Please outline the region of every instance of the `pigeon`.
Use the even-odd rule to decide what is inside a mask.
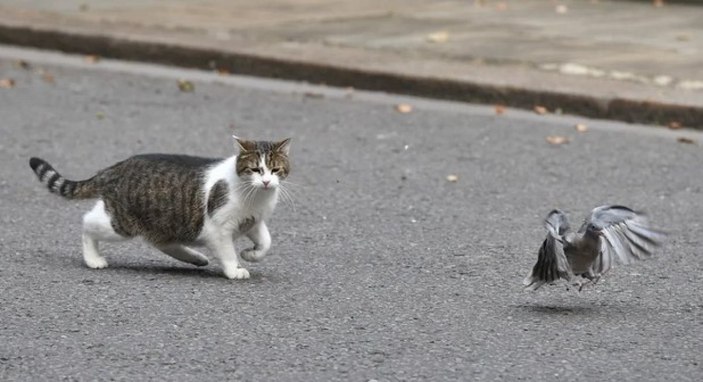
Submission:
[[[624,264],[650,257],[655,249],[661,246],[667,233],[650,227],[644,214],[620,205],[606,205],[595,208],[577,232],[571,232],[565,212],[555,209],[550,212],[544,222],[548,233],[538,252],[538,260],[523,282],[526,290],[536,290],[546,283],[553,283],[560,278],[569,281],[575,276],[583,277],[575,285],[581,290],[587,285],[595,285],[603,274],[609,270],[615,262]]]

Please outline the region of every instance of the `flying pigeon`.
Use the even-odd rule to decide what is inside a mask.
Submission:
[[[537,262],[523,282],[526,289],[535,290],[547,283],[551,283],[561,278],[570,281],[573,276],[580,276],[587,281],[575,283],[580,289],[589,284],[595,284],[605,272],[611,268],[614,262],[625,264],[651,256],[654,249],[661,246],[666,236],[664,232],[651,228],[643,214],[620,205],[608,205],[595,208],[577,232],[571,232],[566,215],[561,210],[551,210],[545,221],[545,227],[548,232],[547,236],[539,250]]]

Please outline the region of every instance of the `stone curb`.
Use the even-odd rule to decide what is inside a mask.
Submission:
[[[29,27],[0,25],[0,43],[73,53],[97,55],[108,58],[147,62],[198,69],[213,70],[212,63],[217,63],[217,68],[235,74],[301,81],[325,85],[380,91],[439,99],[486,104],[499,104],[516,108],[531,109],[538,104],[552,110],[560,109],[563,113],[635,123],[666,125],[674,121],[683,126],[703,130],[703,107],[634,99],[606,97],[498,85],[484,84],[458,80],[432,78],[404,75],[391,72],[374,71],[288,59],[273,58],[246,53],[228,52],[196,47],[153,42],[137,41],[107,36],[93,35],[57,30],[36,29]]]

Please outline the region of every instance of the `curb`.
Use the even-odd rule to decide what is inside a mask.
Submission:
[[[552,110],[560,109],[563,113],[635,123],[665,125],[675,121],[683,126],[703,130],[703,107],[656,102],[643,100],[593,96],[469,82],[463,81],[402,75],[390,72],[366,71],[347,67],[292,60],[288,60],[248,54],[153,42],[147,42],[54,30],[43,30],[26,27],[0,25],[0,43],[73,53],[97,55],[107,58],[147,62],[199,69],[212,70],[214,64],[219,69],[237,74],[307,82],[342,87],[353,87],[358,89],[380,91],[431,98],[483,104],[500,104],[505,106],[532,110],[536,104]]]

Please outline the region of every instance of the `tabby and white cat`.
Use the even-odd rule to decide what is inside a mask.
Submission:
[[[240,154],[225,159],[207,158],[179,155],[153,154],[137,155],[102,170],[88,180],[72,181],[64,178],[47,162],[38,158],[31,158],[29,163],[41,182],[45,184],[51,192],[69,199],[98,199],[94,208],[83,216],[83,259],[89,268],[105,268],[108,262],[98,252],[98,241],[118,241],[140,236],[170,257],[199,266],[206,266],[209,262],[207,256],[185,245],[205,245],[221,262],[225,276],[231,279],[248,279],[250,273],[241,266],[239,254],[235,251],[234,239],[246,235],[255,245],[241,252],[241,258],[253,262],[261,260],[270,248],[271,240],[265,221],[272,213],[277,202],[282,181],[290,172],[289,155],[290,138],[277,142],[242,140],[235,137]]]

